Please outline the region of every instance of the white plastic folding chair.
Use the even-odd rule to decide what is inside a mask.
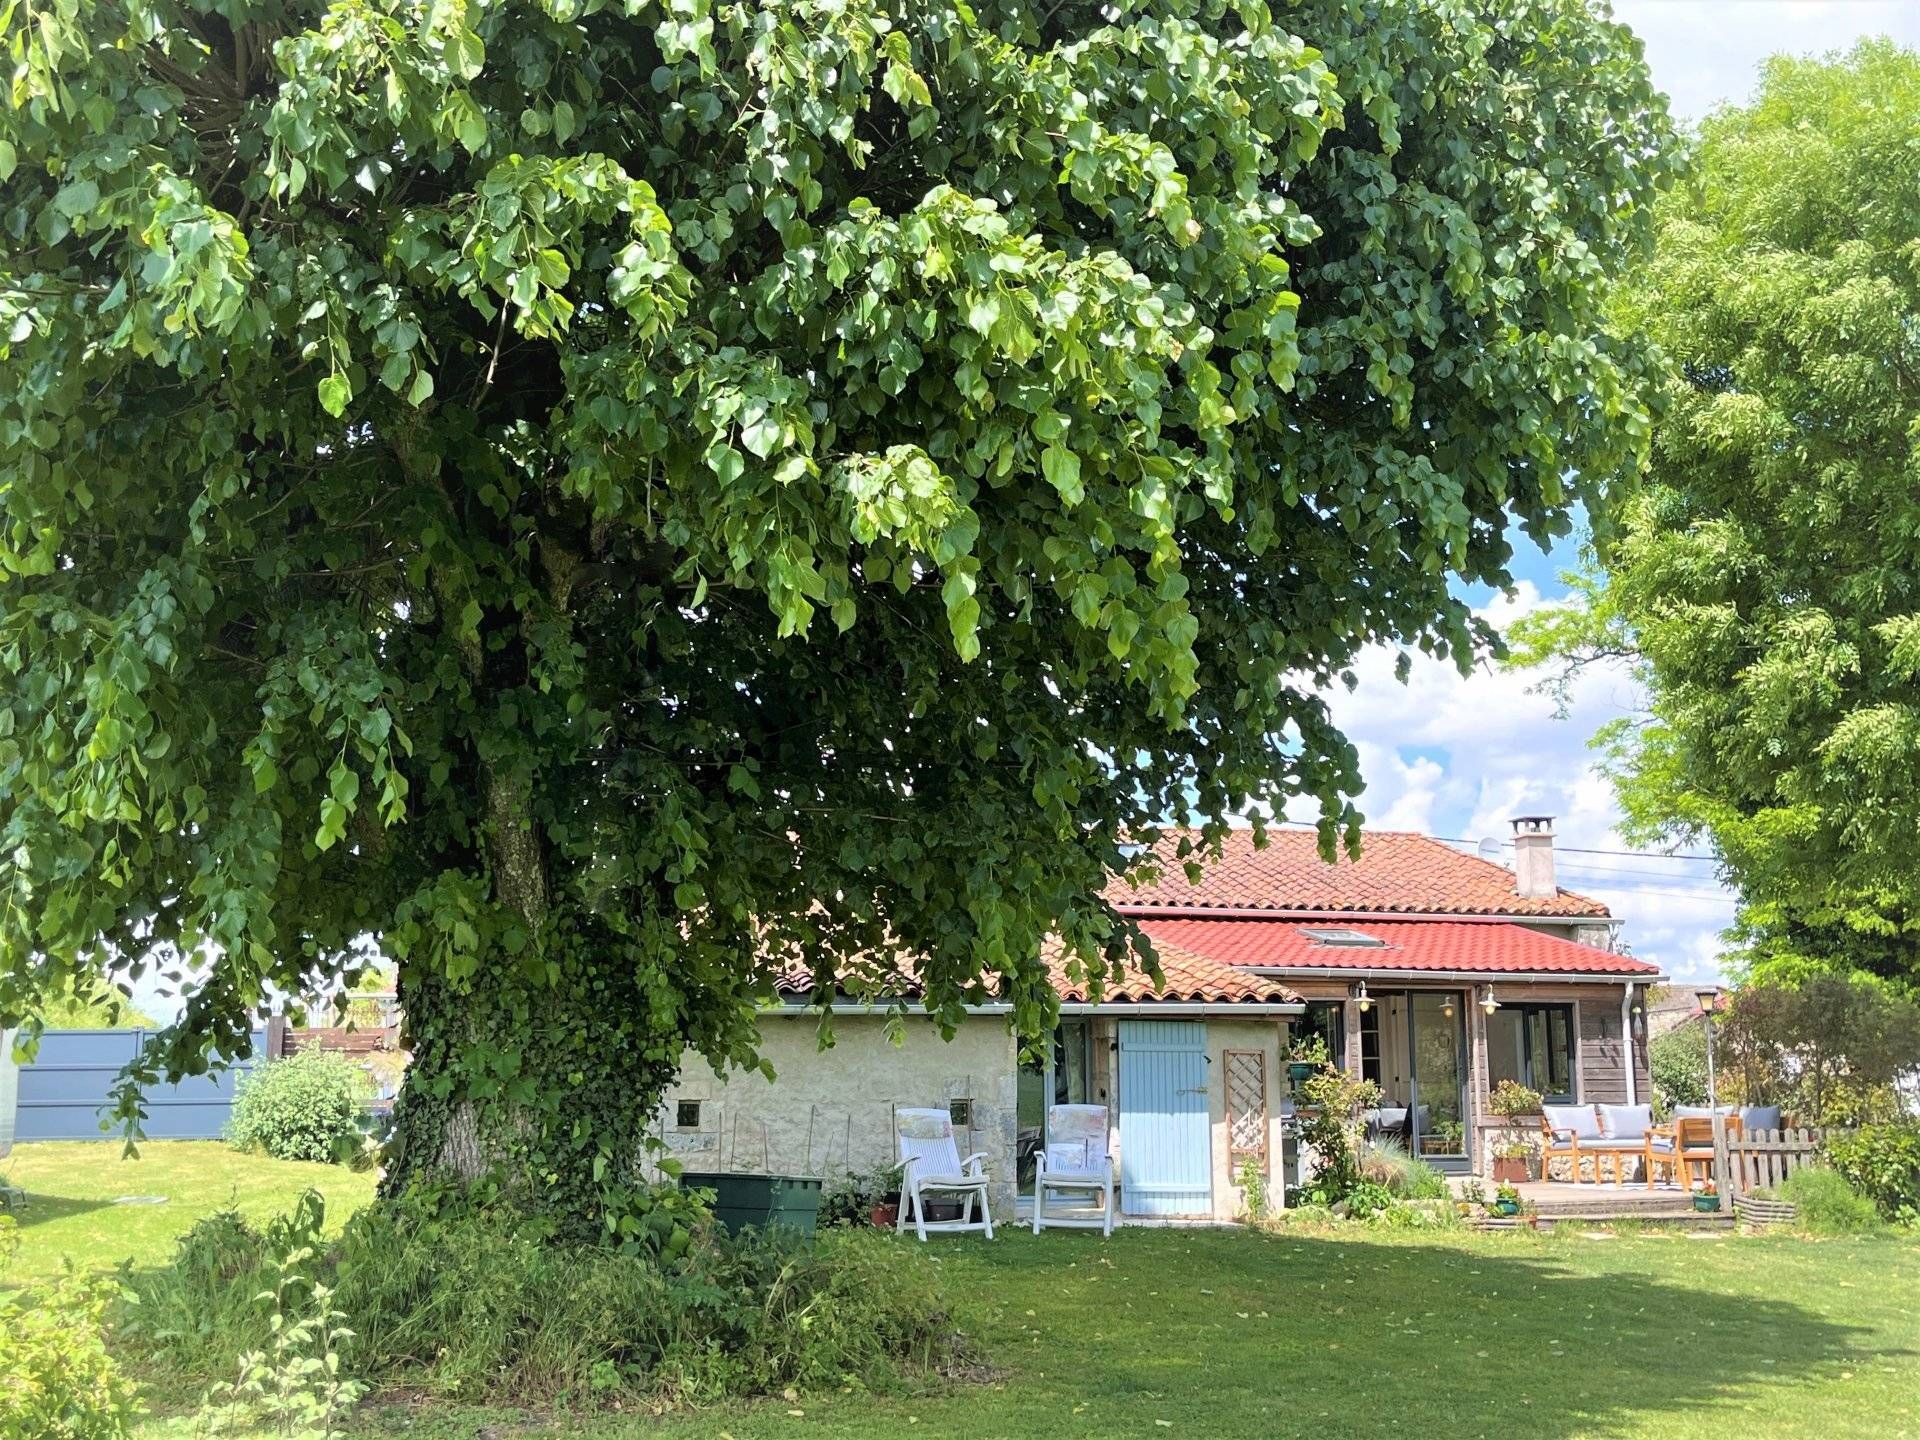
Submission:
[[[1098,1229],[1111,1236],[1114,1213],[1114,1175],[1108,1140],[1110,1122],[1107,1107],[1098,1105],[1055,1105],[1047,1110],[1047,1143],[1037,1152],[1032,1229],[1037,1235],[1044,1226]],[[1069,1207],[1063,1203],[1069,1197],[1077,1197],[1081,1203]],[[1087,1207],[1094,1199],[1100,1204],[1097,1212]],[[1050,1196],[1057,1206],[1049,1210]]]
[[[895,1110],[895,1130],[902,1170],[901,1197],[896,1229],[904,1231],[910,1215],[922,1242],[931,1234],[981,1231],[991,1240],[993,1231],[988,1192],[990,1179],[982,1166],[988,1152],[974,1152],[963,1159],[959,1156],[951,1115],[944,1109],[902,1107]],[[928,1221],[925,1212],[929,1196],[959,1197],[962,1213],[957,1220]]]

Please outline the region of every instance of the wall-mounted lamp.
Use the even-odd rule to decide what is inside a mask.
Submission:
[[[1369,1011],[1373,1002],[1367,991],[1366,984],[1363,979],[1350,989],[1350,994],[1356,1003],[1358,1010],[1362,1013]]]
[[[1484,1013],[1488,1016],[1492,1016],[1499,1007],[1499,1002],[1495,997],[1490,984],[1483,987],[1479,1003]]]
[[[1443,1017],[1450,1020],[1455,1016],[1455,999],[1450,992],[1443,997],[1442,1012]]]

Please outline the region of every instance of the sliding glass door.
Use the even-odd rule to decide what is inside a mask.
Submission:
[[[1463,997],[1453,992],[1415,992],[1410,996],[1414,1129],[1416,1153],[1435,1163],[1466,1160],[1466,1066]]]
[[[1361,1015],[1360,1038],[1363,1075],[1381,1085],[1381,1105],[1367,1116],[1369,1137],[1388,1140],[1446,1170],[1466,1167],[1468,1116],[1465,1013],[1466,995],[1455,991],[1407,991],[1376,994],[1374,1003]]]
[[[1046,1143],[1046,1115],[1049,1104],[1087,1104],[1092,1087],[1091,1062],[1091,1022],[1084,1019],[1065,1019],[1059,1024],[1044,1060],[1021,1058],[1017,1080],[1017,1125],[1016,1176],[1019,1194],[1031,1195],[1036,1167],[1034,1158]]]

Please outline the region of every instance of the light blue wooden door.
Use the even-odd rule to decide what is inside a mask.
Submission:
[[[1203,1215],[1211,1212],[1211,1159],[1205,1022],[1122,1020],[1118,1027],[1122,1206],[1126,1213],[1138,1215]]]

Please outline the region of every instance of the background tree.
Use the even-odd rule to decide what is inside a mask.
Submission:
[[[1095,970],[1127,963],[1137,940],[1098,898],[1125,836],[1316,797],[1327,843],[1357,836],[1355,760],[1318,695],[1375,641],[1471,660],[1487,639],[1449,585],[1505,582],[1511,523],[1545,538],[1641,459],[1643,346],[1607,323],[1609,282],[1643,264],[1669,131],[1631,35],[1576,0],[1290,6],[1171,0],[1126,4],[837,0],[779,5],[431,0],[81,0],[7,12],[14,101],[0,117],[0,452],[3,531],[0,1013],[18,1016],[73,974],[132,974],[158,945],[208,960],[143,1073],[187,1071],[239,1047],[262,994],[323,992],[369,934],[396,963],[414,1050],[387,1181],[502,1164],[563,1216],[624,1226],[633,1159],[687,1045],[719,1063],[754,1064],[754,1011],[786,964],[857,987],[912,957],[936,1020],[1001,987],[1030,1034],[1054,1013],[1037,950],[1048,931]]]
[[[119,992],[102,989],[79,989],[47,997],[37,1013],[38,1022],[45,1029],[72,1029],[155,1028],[157,1021],[132,1005]],[[78,984],[84,986],[87,981],[83,978]]]
[[[1818,1125],[1849,1124],[1887,1120],[1904,1110],[1898,1086],[1920,1072],[1920,1004],[1884,983],[1833,974],[1814,974],[1789,985],[1758,983],[1737,990],[1723,1026],[1724,1066],[1739,1076],[1740,1090],[1747,1100],[1783,1104],[1803,1122]]]
[[[1665,1114],[1678,1105],[1695,1106],[1705,1104],[1708,1098],[1705,1028],[1699,1021],[1689,1021],[1652,1039],[1647,1046],[1651,1084]]]
[[[1752,106],[1719,111],[1701,126],[1696,177],[1660,204],[1658,259],[1624,299],[1627,325],[1645,325],[1672,361],[1658,416],[1649,484],[1597,531],[1603,573],[1584,576],[1575,605],[1528,618],[1513,635],[1522,662],[1630,657],[1649,695],[1649,712],[1603,733],[1632,839],[1643,843],[1711,840],[1741,896],[1745,954],[1758,973],[1785,979],[1833,969],[1920,981],[1920,464],[1920,56],[1880,42],[1841,59],[1769,61]]]

